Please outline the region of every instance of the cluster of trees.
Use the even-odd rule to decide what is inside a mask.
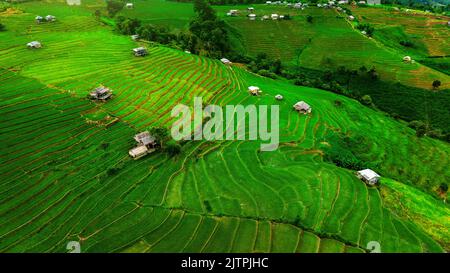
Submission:
[[[1,22],[0,25],[0,32],[7,30],[6,29],[5,24],[4,26]]]
[[[367,36],[371,37],[372,36],[375,29],[374,28],[374,27],[369,24],[365,23],[361,24],[359,24],[357,25],[357,29],[361,31],[365,31]]]
[[[405,47],[413,47],[415,46],[414,43],[408,40],[402,40],[398,43],[401,45]]]
[[[164,127],[154,127],[149,130],[149,131],[152,136],[155,137],[157,143],[161,148],[162,151],[167,153],[170,156],[174,156],[180,153],[181,151],[181,145],[170,137],[170,135],[168,129]]]
[[[115,0],[110,0],[106,1],[107,6],[106,7],[108,14],[108,16],[113,17],[120,11],[122,10],[125,4],[123,1]]]
[[[416,131],[416,135],[419,137],[428,136],[433,138],[440,139],[445,141],[450,142],[450,133],[443,133],[441,129],[436,129],[432,128],[429,124],[423,121],[419,120],[414,120],[410,122],[409,122],[408,126]]]
[[[230,5],[245,4],[249,4],[264,3],[267,1],[265,0],[208,0],[208,2],[212,5]],[[175,0],[173,1],[180,2],[194,2],[191,0]]]
[[[180,31],[176,33],[165,27],[161,26],[157,26],[150,24],[143,24],[140,20],[122,17],[120,16],[116,18],[116,25],[117,29],[120,33],[128,35],[137,34],[143,39],[160,43],[184,50],[188,50],[192,53],[213,58],[217,58],[225,56],[231,53],[230,43],[226,23],[218,18],[214,9],[213,10],[206,0],[195,0],[194,5],[194,10],[197,15],[190,23],[188,31]]]
[[[128,35],[138,34],[141,39],[147,40],[156,42],[167,45],[171,45],[174,47],[180,48],[186,38],[184,33],[180,33],[176,34],[172,32],[167,28],[163,26],[158,26],[151,24],[142,24],[141,20],[135,19],[127,18],[120,16],[116,18],[116,27],[119,32],[123,34]]]
[[[190,51],[201,55],[208,56],[214,58],[225,56],[231,52],[230,40],[227,29],[226,23],[222,20],[218,18],[215,11],[206,0],[194,0],[194,10],[197,15],[195,19],[190,22],[189,30],[191,34],[195,36],[197,42]]]
[[[265,53],[260,53],[255,57],[257,58],[250,58],[250,60],[248,63],[248,68],[253,72],[266,77],[272,78],[276,78],[277,76],[282,74],[282,64],[280,60],[278,59],[274,60],[268,57],[269,56]]]
[[[364,66],[363,66],[358,69],[350,69],[344,66],[340,66],[334,71],[329,69],[323,72],[317,72],[313,74],[297,73],[293,70],[286,69],[282,70],[285,77],[292,79],[294,84],[297,85],[314,87],[334,92],[358,99],[365,105],[372,105],[371,97],[362,96],[358,93],[354,92],[351,87],[351,83],[356,80],[362,81],[376,81],[380,78],[375,67],[368,69]]]
[[[325,159],[333,163],[337,166],[353,170],[359,170],[367,168],[377,169],[377,165],[373,163],[366,161],[367,156],[365,154],[364,148],[360,148],[369,146],[367,138],[361,135],[350,136],[342,133],[335,133],[333,132],[326,136],[325,140],[331,145],[324,146],[323,149],[325,153]]]

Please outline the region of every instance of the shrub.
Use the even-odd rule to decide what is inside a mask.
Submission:
[[[170,156],[174,156],[180,153],[181,151],[181,145],[176,142],[172,140],[172,141],[167,142],[165,146],[165,149]]]
[[[373,104],[372,97],[371,99],[370,95],[363,95],[361,98],[361,103],[367,106],[369,106]]]
[[[358,170],[368,168],[376,168],[376,164],[365,162],[365,152],[369,143],[365,137],[358,135],[352,137],[345,135],[341,133],[330,133],[325,139],[330,145],[323,148],[325,155],[325,159],[333,163],[337,166],[345,168],[354,170]]]
[[[414,47],[414,45],[411,41],[405,40],[403,40],[399,42],[399,44],[405,47]]]
[[[109,16],[112,17],[113,17],[124,7],[124,3],[122,1],[110,0],[105,4],[107,4],[106,8]]]
[[[441,183],[439,186],[439,191],[443,193],[447,193],[448,189],[448,185],[445,183]]]
[[[263,69],[261,70],[260,71],[259,69],[258,74],[262,76],[267,77],[274,79],[277,77],[276,74],[270,71]]]
[[[432,84],[433,88],[436,89],[440,87],[441,83],[441,81],[439,80],[434,80]]]

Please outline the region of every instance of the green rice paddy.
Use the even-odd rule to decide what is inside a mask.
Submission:
[[[80,241],[82,252],[365,252],[368,241],[379,241],[383,252],[443,252],[449,249],[448,205],[435,198],[436,187],[450,179],[449,144],[429,138],[417,138],[414,131],[403,124],[354,100],[318,89],[300,87],[254,75],[237,66],[225,66],[217,60],[200,57],[158,45],[133,41],[128,37],[114,34],[110,28],[95,20],[89,7],[30,2],[18,5],[23,13],[0,15],[0,20],[9,30],[0,34],[0,252],[65,252],[68,241]],[[138,160],[131,160],[127,151],[134,146],[134,133],[156,126],[170,127],[174,120],[170,114],[171,108],[180,103],[192,105],[195,96],[201,96],[206,103],[222,105],[233,104],[280,105],[280,148],[273,152],[260,152],[260,141],[192,141],[183,145],[181,154],[174,157],[158,152]],[[376,171],[383,176],[380,188],[368,187],[355,176],[354,171],[340,168],[324,160],[323,148],[329,132],[341,132],[348,135],[363,135],[370,144],[361,148],[364,158],[380,166]],[[105,103],[93,103],[85,95],[99,84],[113,89],[114,98]],[[300,115],[291,109],[298,100],[305,100],[314,108],[311,116]],[[47,13],[57,16],[58,22],[38,25],[34,21],[35,15]],[[139,45],[147,46],[150,54],[143,58],[135,58],[130,50]],[[107,115],[120,120],[110,126],[88,122],[93,119],[102,119]],[[249,96],[247,90],[249,85],[257,85],[264,91],[260,97]],[[33,40],[42,41],[43,48],[29,51],[24,44]],[[427,218],[417,217],[434,204],[440,209]],[[401,214],[391,198],[400,198],[407,208]],[[279,102],[274,99],[275,94],[283,94],[284,100]],[[341,100],[342,106],[336,106],[335,100]],[[406,218],[405,211],[416,216]],[[421,206],[406,200],[416,200]]]

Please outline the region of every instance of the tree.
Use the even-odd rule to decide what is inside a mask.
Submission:
[[[207,1],[203,0],[195,0],[194,3],[194,10],[197,14],[199,18],[203,21],[213,21],[217,19],[217,17],[215,11],[210,5]]]
[[[333,74],[331,70],[326,70],[323,75],[323,80],[326,82],[331,82],[333,78]]]
[[[168,140],[169,132],[167,128],[163,127],[154,127],[149,130],[149,131],[152,136],[155,137],[157,144],[158,142],[161,146],[162,147],[164,143]]]
[[[308,15],[307,18],[306,17],[308,23],[312,23],[313,21],[313,17],[310,15]]]
[[[373,80],[377,80],[379,77],[379,76],[375,68],[376,67],[373,67],[367,72],[371,79]]]
[[[358,75],[358,71],[356,70],[350,70],[350,69],[346,71],[347,77],[347,90],[351,89],[350,88],[350,83],[352,78]]]
[[[122,1],[112,0],[108,0],[107,2],[107,6],[106,8],[109,16],[112,17],[113,17],[123,8],[124,4]]]
[[[194,5],[194,10],[197,14],[196,18],[190,22],[189,31],[197,37],[196,49],[195,52],[201,55],[205,55],[209,57],[215,58],[223,56],[227,54],[231,51],[229,38],[225,22],[217,17],[214,9],[212,9],[209,3],[204,0],[195,0]]]
[[[439,191],[442,193],[447,193],[448,189],[448,184],[444,183],[441,183],[439,186]]]
[[[441,85],[441,81],[439,80],[434,80],[432,84],[432,85],[434,89],[438,89]]]
[[[99,19],[101,15],[101,11],[99,10],[95,10],[94,14],[97,19]]]
[[[172,141],[167,142],[165,149],[170,156],[174,156],[180,153],[181,151],[181,145],[176,142],[172,140]]]
[[[361,74],[367,73],[367,70],[366,65],[365,67],[364,65],[360,67],[359,70]]]
[[[138,19],[134,19],[126,18],[127,19],[120,20],[118,21],[117,26],[117,27],[122,34],[130,35],[131,34],[135,34],[138,28],[140,27],[141,23]]]
[[[0,32],[7,30],[6,29],[5,25],[4,25],[0,23]]]
[[[365,95],[361,97],[361,102],[365,105],[370,106],[368,105],[372,105],[373,102],[371,97],[369,96],[371,95]]]

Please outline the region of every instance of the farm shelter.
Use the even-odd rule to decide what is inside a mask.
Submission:
[[[232,62],[226,58],[221,58],[220,61],[225,64],[231,64]]]
[[[130,150],[129,153],[130,156],[135,159],[138,159],[146,155],[149,151],[147,147],[145,146],[139,146]]]
[[[374,185],[378,183],[379,181],[380,175],[379,175],[372,170],[370,169],[363,169],[365,170],[358,171],[357,174],[358,178],[359,178],[365,182],[370,185]]]
[[[381,5],[381,0],[367,0],[367,4],[370,5]]]
[[[143,145],[149,147],[153,147],[156,145],[156,141],[154,137],[151,135],[150,135],[149,131],[145,131],[135,135],[134,138],[139,145]]]
[[[277,20],[279,17],[279,15],[277,14],[271,14],[271,19],[273,20]]]
[[[56,19],[56,17],[52,15],[47,15],[45,18],[47,22],[54,22]]]
[[[134,48],[133,51],[134,55],[139,57],[140,56],[144,56],[148,54],[147,50],[145,49],[147,48],[141,47],[137,47],[139,48]]]
[[[281,94],[277,94],[275,97],[276,100],[283,100],[283,96]]]
[[[409,56],[405,56],[404,58],[403,56],[403,61],[408,63],[412,61],[412,58]]]
[[[249,12],[254,12],[254,8],[252,7],[248,7],[247,10]]]
[[[101,87],[98,87],[91,92],[90,93],[90,97],[91,99],[100,100],[106,100],[112,96],[112,92],[110,89],[103,86],[99,86]]]
[[[300,113],[306,114],[311,113],[312,109],[310,105],[303,101],[299,101],[293,106],[295,110],[299,112]]]
[[[27,47],[30,48],[36,48],[34,49],[40,48],[42,47],[41,43],[37,41],[34,41],[27,43]]]
[[[229,10],[229,13],[228,11],[227,16],[237,16],[238,14],[238,10],[232,9],[233,10]]]
[[[251,94],[255,96],[257,96],[262,92],[259,87],[255,86],[250,86],[249,85],[248,90],[250,93]]]
[[[134,4],[132,3],[126,3],[126,8],[128,9],[132,9],[134,6]]]
[[[155,138],[151,135],[150,135],[149,131],[145,131],[140,133],[139,133],[134,136],[134,140],[139,144],[134,148],[130,150],[129,149],[129,154],[132,158],[137,159],[138,159],[154,151],[155,151],[156,142]]]
[[[139,39],[139,35],[135,34],[136,35],[131,35],[131,39],[134,41],[138,40]]]
[[[41,16],[37,16],[36,15],[35,20],[37,23],[40,23],[45,19]]]
[[[250,20],[255,20],[256,18],[256,14],[249,14],[248,16]]]

